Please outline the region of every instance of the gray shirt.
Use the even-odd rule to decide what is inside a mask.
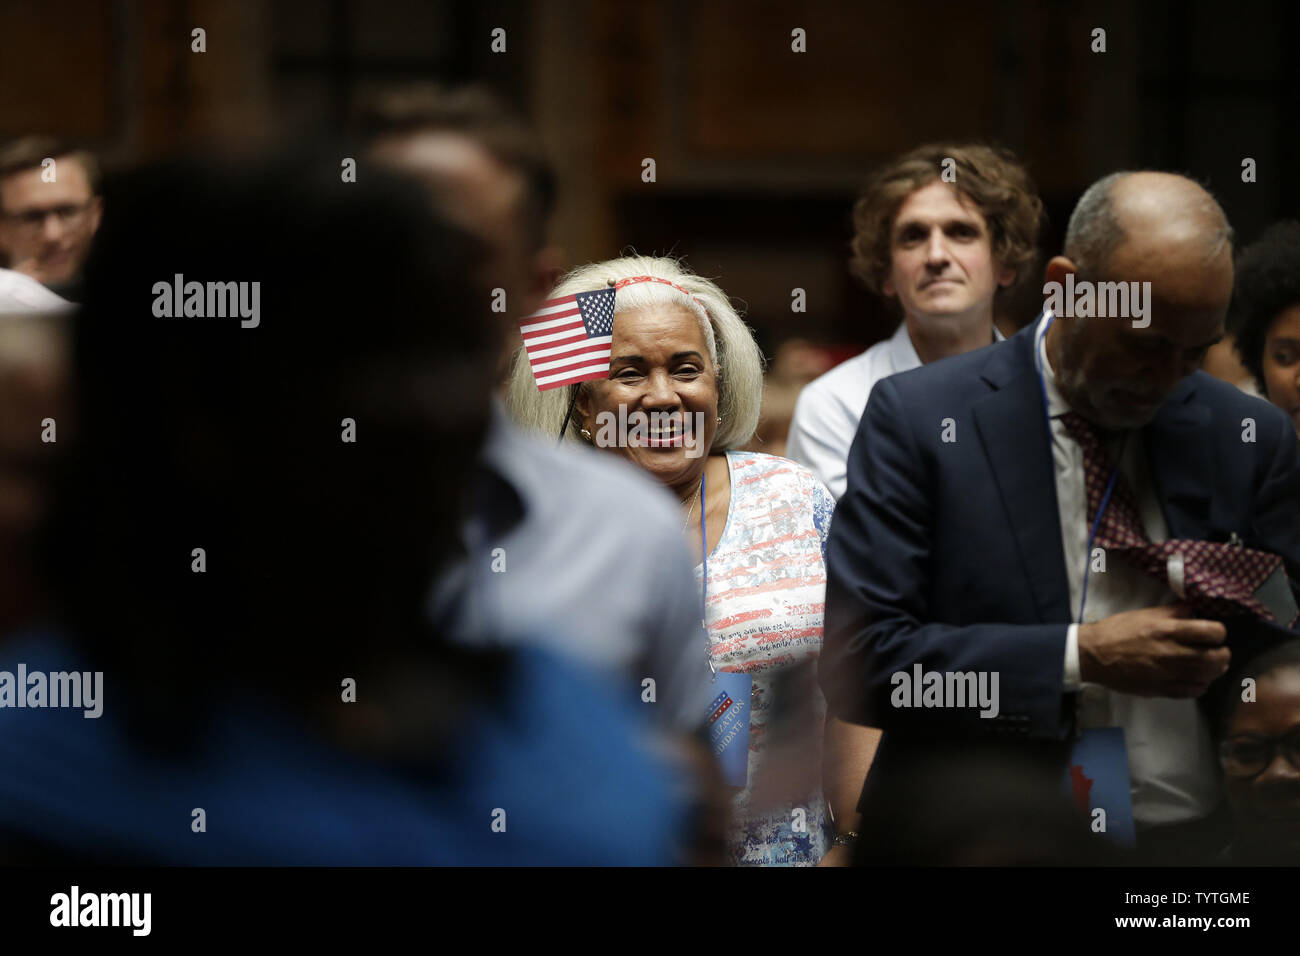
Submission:
[[[703,723],[710,702],[707,645],[700,624],[699,595],[681,528],[681,512],[666,489],[631,466],[603,453],[544,440],[522,432],[497,408],[481,460],[483,479],[474,489],[477,499],[462,530],[468,558],[437,582],[430,609],[436,617],[449,619],[452,637],[466,644],[507,645],[528,642],[557,650],[622,680],[638,705],[653,708],[661,724],[689,731]],[[646,678],[654,680],[654,702],[646,702]]]

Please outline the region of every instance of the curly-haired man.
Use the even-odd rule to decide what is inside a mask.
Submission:
[[[893,303],[903,318],[895,335],[836,367],[805,388],[798,401],[788,440],[787,455],[811,468],[837,499],[845,493],[847,455],[872,388],[883,377],[986,345],[1002,337],[993,326],[995,298],[1015,288],[1034,268],[1043,207],[1025,167],[1008,151],[984,145],[939,143],[919,146],[876,171],[855,207],[851,270],[873,292]]]

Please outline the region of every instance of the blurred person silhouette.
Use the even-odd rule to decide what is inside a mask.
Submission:
[[[789,338],[779,344],[773,354],[768,372],[769,378],[794,385],[805,386],[829,370],[832,365],[833,360],[826,349],[816,346],[803,338]]]
[[[1197,370],[1207,349],[1222,336],[1232,288],[1232,232],[1218,203],[1198,184],[1172,173],[1138,172],[1110,174],[1085,190],[1070,219],[1063,254],[1048,262],[1047,277],[1057,290],[1097,282],[1149,284],[1144,318],[1058,305],[1004,343],[884,379],[874,389],[850,455],[848,491],[838,502],[828,548],[826,647],[821,677],[832,714],[885,731],[862,801],[867,806],[937,740],[999,740],[1010,750],[1032,750],[1062,773],[1078,731],[1091,742],[1107,741],[1097,771],[1129,801],[1139,852],[1203,858],[1214,850],[1224,809],[1210,718],[1197,701],[1225,673],[1234,654],[1246,657],[1294,635],[1300,563],[1300,455],[1288,420],[1275,408]],[[978,709],[956,698],[918,709],[896,691],[917,670],[946,682],[961,674],[996,682],[993,707]]]
[[[1236,386],[1248,394],[1258,397],[1263,397],[1254,377],[1241,360],[1233,334],[1228,332],[1224,339],[1210,347],[1200,369],[1216,378]]]
[[[543,434],[560,427],[569,442],[593,445],[608,457],[619,457],[646,471],[679,501],[674,514],[628,513],[616,522],[638,550],[642,540],[662,532],[684,538],[698,564],[693,664],[708,683],[718,688],[695,700],[697,711],[718,718],[711,726],[711,740],[737,791],[728,842],[730,862],[742,865],[815,865],[824,854],[827,840],[824,802],[820,787],[823,700],[814,680],[814,666],[821,646],[825,542],[834,501],[809,469],[783,458],[738,449],[754,435],[763,387],[763,357],[748,328],[713,281],[694,275],[675,260],[631,255],[583,266],[568,274],[547,298],[614,287],[610,361],[607,377],[541,391],[525,350],[518,351],[507,401],[512,416],[520,423]],[[718,669],[718,682],[708,682],[711,669]],[[707,620],[707,639],[697,623]]]
[[[460,640],[473,644],[545,640],[617,677],[625,691],[640,702],[647,679],[654,682],[653,712],[667,728],[694,733],[703,721],[697,702],[706,682],[688,553],[672,526],[673,503],[667,493],[632,468],[574,447],[556,448],[560,417],[539,437],[523,433],[494,405],[484,450],[474,465],[473,493],[465,507],[460,535],[468,558],[452,567],[441,579],[430,610]],[[519,341],[517,320],[535,311],[555,279],[559,254],[545,239],[555,201],[555,175],[532,130],[496,97],[484,89],[405,86],[379,92],[360,109],[356,127],[368,145],[363,162],[396,171],[422,182],[442,216],[480,239],[487,253],[477,272],[485,291],[476,314],[496,335],[503,351]],[[623,520],[630,513],[644,516],[632,549]],[[493,311],[494,289],[505,290],[506,311]],[[609,587],[611,568],[636,587]]]
[[[830,368],[832,363],[824,350],[816,347],[804,339],[792,338],[784,341],[773,351],[766,373],[760,418],[754,437],[746,445],[745,450],[758,451],[786,458],[786,444],[798,397],[804,387]]]
[[[557,202],[556,174],[535,132],[510,106],[487,88],[479,86],[447,87],[435,84],[405,84],[381,89],[364,99],[353,120],[358,135],[366,144],[366,159],[413,176],[427,185],[443,217],[481,240],[486,251],[481,271],[488,290],[502,290],[504,302],[494,298],[490,319],[498,320],[504,333],[501,379],[508,377],[509,362],[518,343],[518,320],[534,312],[558,277],[563,254],[549,239],[550,221]]]
[[[779,457],[786,457],[787,436],[801,386],[768,374],[764,384],[760,418],[753,437],[745,446],[744,450],[760,452]]]
[[[9,270],[0,270],[0,644],[8,634],[30,626],[45,612],[44,582],[40,578],[35,548],[48,508],[48,476],[61,436],[66,443],[70,433],[65,394],[66,382],[65,326],[70,304],[28,277]]]
[[[1237,669],[1226,679],[1220,754],[1235,831],[1223,860],[1249,865],[1300,865],[1300,639],[1274,647]]]
[[[141,169],[109,187],[109,212],[88,266],[85,307],[75,320],[72,367],[79,416],[75,446],[59,481],[48,551],[61,612],[57,625],[0,646],[0,856],[8,861],[185,864],[656,864],[673,862],[689,821],[680,769],[646,749],[644,708],[577,663],[537,646],[482,651],[449,644],[430,624],[424,608],[431,580],[458,550],[458,496],[473,477],[474,454],[488,429],[490,381],[500,343],[477,313],[474,242],[435,218],[419,191],[374,172],[355,183],[340,183],[335,151],[231,170],[181,163]],[[39,706],[57,674],[83,674],[81,708]],[[259,320],[249,327],[228,309],[213,317],[213,297],[247,292]],[[161,317],[172,294],[196,308]]]
[[[1229,324],[1234,331],[1235,345],[1243,363],[1258,384],[1261,394],[1288,415],[1296,431],[1300,435],[1300,221],[1283,221],[1272,226],[1242,251],[1238,259]]]
[[[80,299],[78,288],[81,271],[102,215],[99,162],[91,152],[51,137],[31,136],[13,140],[0,147],[0,254],[7,258],[9,267],[76,301]]]

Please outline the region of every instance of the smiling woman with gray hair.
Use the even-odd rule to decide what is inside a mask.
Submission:
[[[608,377],[540,392],[523,347],[516,355],[506,404],[516,421],[554,437],[563,422],[563,437],[621,456],[660,480],[680,501],[684,534],[696,559],[707,638],[702,634],[699,666],[717,671],[709,697],[698,705],[723,773],[737,790],[728,837],[729,858],[735,864],[812,865],[826,850],[826,814],[820,779],[824,703],[813,672],[821,647],[825,581],[824,552],[834,501],[811,471],[785,458],[738,450],[754,434],[761,406],[763,357],[750,331],[719,287],[671,259],[627,256],[575,269],[552,292],[550,298],[615,288]],[[636,528],[628,527],[628,547],[636,547]]]

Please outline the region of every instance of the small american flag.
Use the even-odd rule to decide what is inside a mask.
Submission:
[[[717,721],[728,710],[734,705],[734,701],[726,691],[720,693],[713,703],[713,707],[708,722],[711,725]]]
[[[540,391],[606,376],[610,365],[610,348],[616,289],[609,288],[590,292],[583,292],[549,300],[538,311],[522,320],[520,329],[533,373]]]

